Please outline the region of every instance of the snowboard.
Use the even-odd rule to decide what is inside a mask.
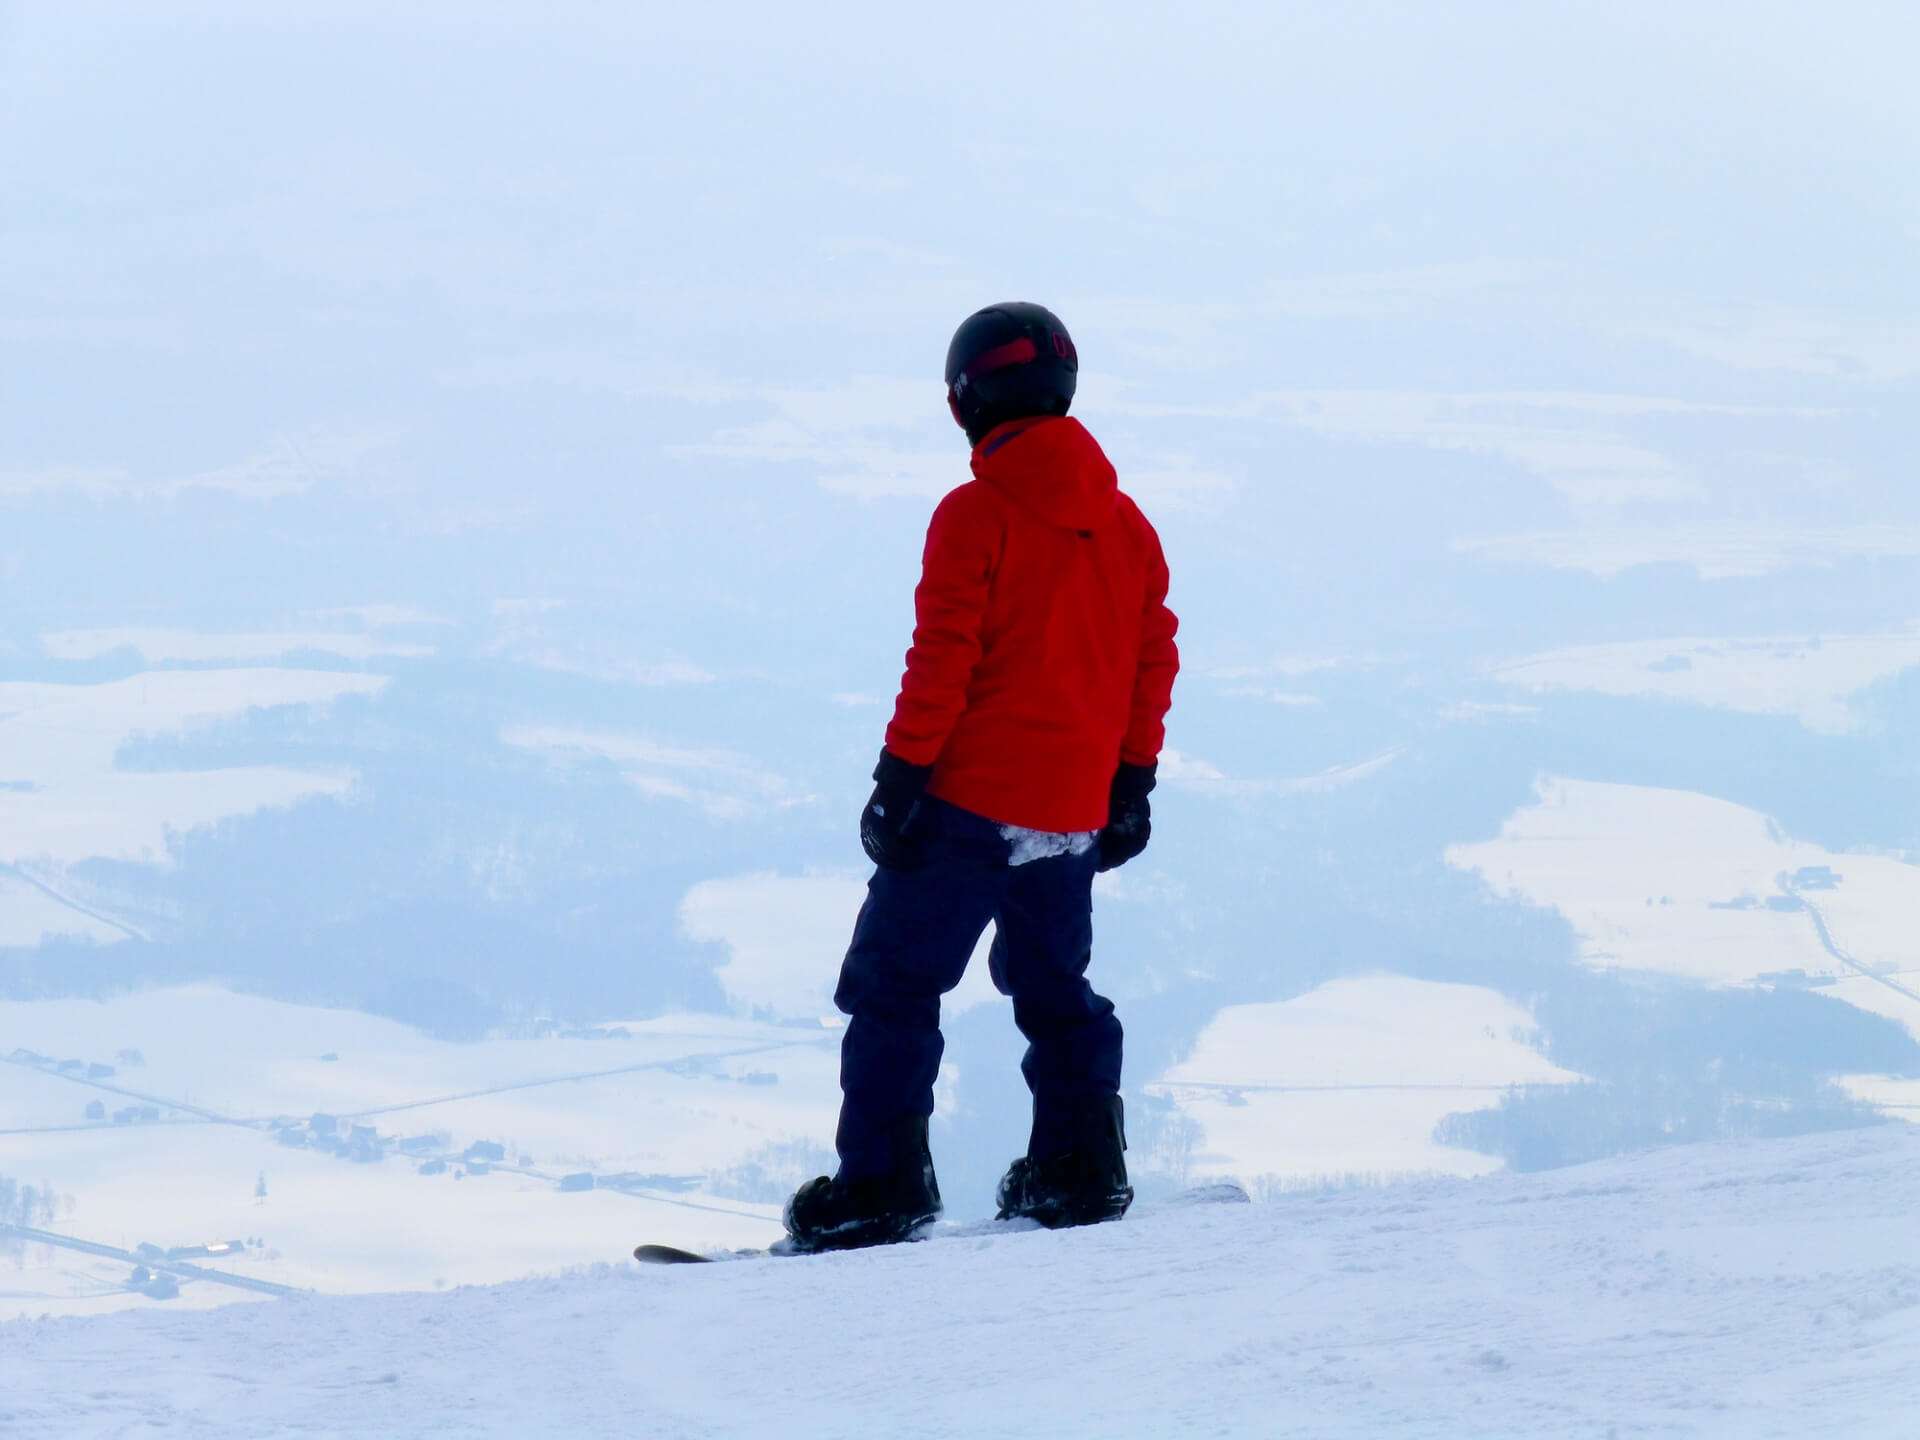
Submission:
[[[800,1250],[784,1237],[767,1248],[704,1254],[664,1244],[640,1244],[633,1252],[634,1259],[642,1264],[665,1265],[720,1263],[769,1257],[850,1252]],[[968,1222],[936,1222],[920,1227],[898,1244],[907,1244],[938,1240],[1022,1233],[1045,1228],[1029,1218]],[[1155,1201],[1133,1206],[1127,1216],[1153,1213],[1162,1209],[1221,1203],[1248,1203],[1249,1196],[1242,1186],[1232,1182],[1219,1182],[1195,1187]],[[887,1246],[862,1247],[878,1250]]]

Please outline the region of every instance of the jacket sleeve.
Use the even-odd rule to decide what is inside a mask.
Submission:
[[[969,683],[982,652],[981,633],[1000,547],[999,527],[970,484],[950,493],[936,510],[928,529],[921,580],[915,592],[916,626],[894,714],[885,736],[885,749],[913,765],[933,765],[965,708]]]
[[[1178,619],[1165,603],[1171,580],[1160,542],[1150,524],[1141,515],[1140,522],[1147,544],[1147,569],[1139,655],[1134,682],[1128,726],[1122,742],[1121,759],[1126,764],[1145,765],[1156,763],[1165,739],[1165,716],[1170,708],[1172,692],[1180,661],[1175,639]]]

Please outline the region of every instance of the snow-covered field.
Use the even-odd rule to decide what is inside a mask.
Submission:
[[[1913,918],[1920,913],[1920,866],[1890,855],[1833,851],[1786,836],[1768,815],[1696,792],[1543,777],[1532,803],[1512,815],[1494,840],[1449,848],[1448,863],[1480,874],[1495,894],[1561,911],[1579,936],[1581,960],[1595,968],[1657,972],[1714,984],[1810,984],[1826,994],[1898,1021],[1920,1036],[1920,945]]]
[[[234,1435],[1050,1436],[1575,1437],[1911,1437],[1920,1411],[1920,1130],[1888,1125],[1790,1140],[1712,1144],[1631,1156],[1553,1172],[1291,1196],[1266,1204],[1142,1210],[1118,1225],[1058,1234],[1031,1232],[837,1256],[672,1269],[609,1266],[551,1278],[440,1293],[270,1300],[217,1309],[14,1322],[0,1327],[0,1430],[31,1436]]]
[[[1499,667],[1495,673],[1502,682],[1539,693],[1581,691],[1675,701],[1759,714],[1790,715],[1818,733],[1843,734],[1859,725],[1858,700],[1869,687],[1920,664],[1920,628],[1912,624],[1877,634],[1704,639],[1697,637],[1666,638],[1576,647],[1529,657]]]
[[[496,1282],[625,1253],[642,1232],[669,1243],[763,1245],[778,1235],[777,1206],[715,1180],[775,1146],[789,1167],[816,1159],[792,1147],[831,1136],[838,1096],[836,1031],[695,1015],[459,1046],[364,1013],[287,1004],[202,986],[124,995],[116,999],[0,1003],[0,1173],[72,1199],[51,1228],[78,1240],[122,1250],[236,1240],[260,1242],[213,1263],[252,1279],[336,1293]],[[127,1287],[127,1263],[38,1245],[0,1283],[0,1314],[79,1312],[158,1303]],[[232,1292],[195,1282],[166,1304],[215,1304]],[[563,1189],[565,1176],[594,1175],[591,1191]]]
[[[1378,975],[1331,981],[1289,1001],[1227,1007],[1202,1032],[1191,1056],[1172,1067],[1146,1090],[1168,1097],[1194,1126],[1193,1149],[1178,1160],[1178,1179],[1232,1178],[1259,1188],[1284,1188],[1324,1181],[1375,1181],[1427,1175],[1478,1175],[1501,1168],[1496,1157],[1440,1144],[1432,1137],[1445,1115],[1493,1106],[1511,1087],[1576,1083],[1581,1077],[1555,1065],[1537,1049],[1538,1036],[1529,1012],[1489,988]]]

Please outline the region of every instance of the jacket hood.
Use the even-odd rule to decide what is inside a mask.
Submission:
[[[1010,496],[1052,525],[1077,530],[1098,530],[1114,517],[1118,490],[1116,471],[1087,429],[1072,417],[1037,417],[1009,422],[990,432],[974,450],[971,464],[974,475]]]

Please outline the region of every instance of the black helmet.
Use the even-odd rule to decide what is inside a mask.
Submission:
[[[956,331],[947,354],[945,371],[950,409],[972,443],[977,445],[989,431],[1010,420],[1041,415],[1066,415],[1076,388],[1077,352],[1062,322],[1043,306],[1025,302],[1009,302],[986,307],[967,318]]]

